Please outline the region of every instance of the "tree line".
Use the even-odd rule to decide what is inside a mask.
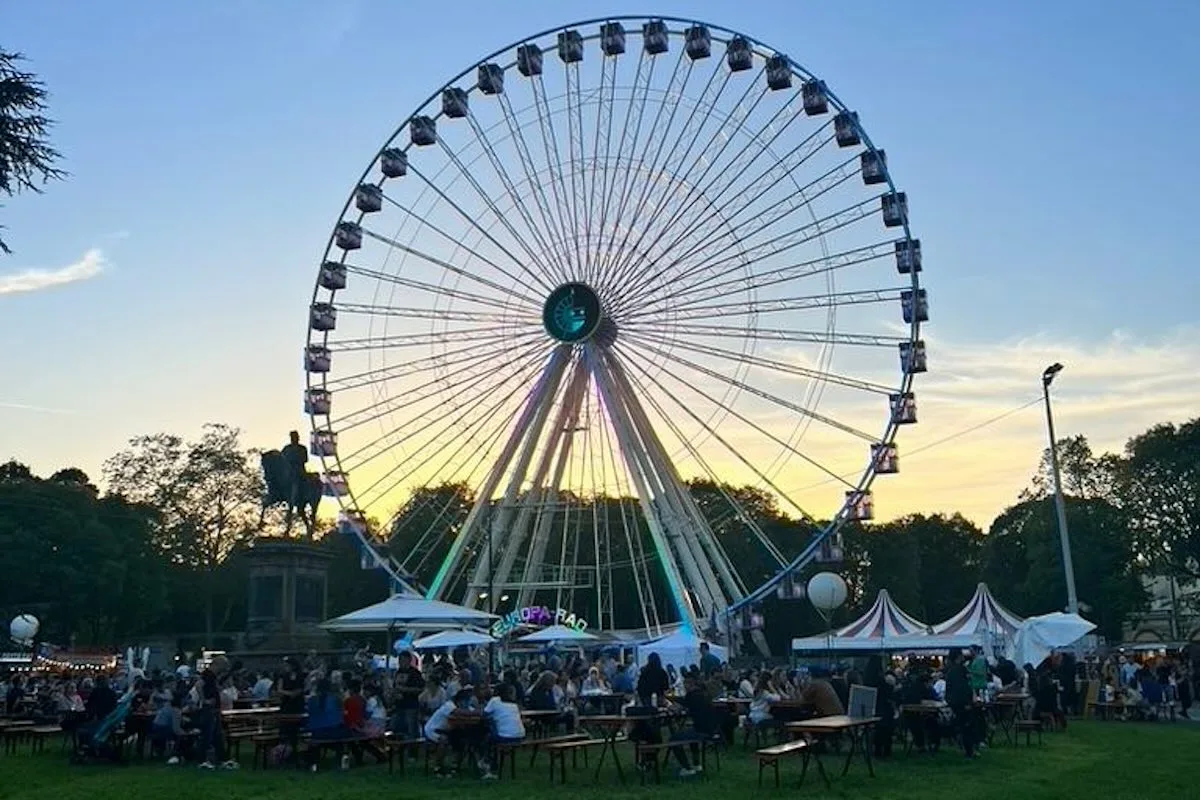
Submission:
[[[171,434],[140,436],[103,464],[102,492],[82,470],[67,467],[43,479],[15,460],[0,468],[0,612],[37,614],[50,641],[83,645],[120,645],[140,636],[193,634],[198,645],[244,626],[247,577],[243,551],[256,536],[278,533],[278,521],[268,516],[264,532],[259,529],[262,484],[257,453],[242,446],[238,429],[211,423],[194,442]],[[1059,449],[1078,594],[1086,614],[1110,640],[1120,639],[1123,621],[1148,607],[1141,577],[1150,574],[1200,580],[1200,421],[1160,425],[1132,438],[1122,453],[1096,455],[1082,435],[1060,442]],[[960,515],[918,514],[886,522],[844,528],[845,561],[839,568],[851,587],[851,598],[834,622],[839,625],[864,609],[884,587],[908,613],[933,624],[959,611],[982,579],[1013,612],[1026,615],[1061,609],[1066,598],[1047,455],[1027,489],[984,530]],[[797,552],[812,534],[812,527],[782,514],[770,495],[751,487],[723,487],[697,480],[690,488],[741,576],[754,586],[773,568],[742,523],[730,515],[722,493],[735,495],[744,511],[786,554]],[[354,542],[319,530],[317,542],[335,555],[328,582],[331,614],[341,613],[385,597],[388,583],[381,573],[362,570]],[[791,637],[820,631],[824,625],[806,603],[772,598],[763,604],[772,650],[782,651]],[[615,610],[614,626],[637,625],[630,608]],[[434,487],[424,491],[461,493],[459,511],[469,506],[464,487]],[[415,545],[398,529],[391,543],[398,554]],[[442,554],[434,550],[424,560],[426,570],[436,569]],[[455,512],[442,522],[451,534],[460,515]]]

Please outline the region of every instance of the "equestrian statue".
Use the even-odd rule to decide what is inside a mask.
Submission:
[[[286,504],[285,535],[289,535],[295,515],[298,513],[305,526],[308,538],[312,538],[317,512],[322,496],[322,485],[319,475],[307,471],[308,450],[300,441],[299,433],[293,430],[289,435],[290,442],[281,449],[262,452],[261,462],[266,491],[262,503],[259,528],[263,527],[267,510],[281,504]]]

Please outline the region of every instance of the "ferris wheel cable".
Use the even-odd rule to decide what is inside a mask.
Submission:
[[[612,109],[616,101],[615,95],[616,81],[616,58],[611,61],[614,75],[609,84],[610,89],[608,101],[607,129],[605,133],[605,147],[603,177],[600,188],[600,208],[599,229],[601,238],[611,242],[611,237],[602,236],[608,227],[608,214],[617,180],[616,170],[609,168],[612,159],[613,121]],[[631,103],[625,103],[625,118],[617,148],[617,163],[619,167],[620,154],[624,152],[625,143],[629,132],[628,126],[632,110]],[[644,48],[639,51],[637,70],[634,79],[635,92],[645,66],[646,53]],[[597,273],[603,272],[603,257],[599,241],[594,255]],[[601,110],[598,106],[596,140],[599,141],[601,122]]]
[[[748,392],[777,405],[786,410],[809,417],[830,427],[872,443],[877,442],[877,437],[810,409],[801,406],[757,387],[731,377],[718,370],[711,369],[678,355],[661,351],[650,341],[634,336],[635,343],[641,348],[663,356],[700,374],[731,385],[740,390]],[[796,454],[832,476],[833,474],[820,464],[812,462],[808,456],[798,453]],[[692,390],[703,395],[706,393],[691,385]],[[639,357],[645,360],[644,354],[636,353]],[[736,416],[740,416],[735,412],[729,411]],[[681,381],[688,386],[689,382]]]
[[[420,170],[410,164],[408,170],[410,174],[419,178],[445,203],[473,228],[503,253],[531,279],[547,291],[552,291],[554,287],[547,284],[542,276],[529,268],[524,261],[518,258],[477,221]],[[485,202],[497,217],[501,225],[511,229],[506,217],[499,212],[491,198],[485,195]],[[524,281],[505,269],[492,267],[518,285],[524,285]],[[456,156],[451,155],[451,159],[460,170],[465,169],[458,161]],[[518,295],[527,301],[536,304],[536,302],[523,295]],[[464,172],[470,182],[474,181],[474,177]],[[523,244],[524,240],[517,237],[510,232],[518,242]],[[442,147],[446,152],[450,152],[448,148]]]
[[[325,382],[325,387],[331,390],[344,391],[378,384],[414,372],[419,374],[439,367],[447,356],[478,352],[482,349],[486,350],[489,344],[498,344],[500,350],[507,349],[514,340],[540,338],[540,332],[501,332],[489,337],[480,337],[458,350],[447,350],[397,365],[383,366],[340,378],[330,379]],[[387,345],[387,337],[379,338],[377,346],[366,345],[360,348],[348,348],[349,352],[357,349],[372,350],[379,349]]]
[[[732,454],[747,467],[756,474],[782,498],[806,519],[815,519],[807,511],[791,498],[786,495],[767,478],[759,473],[753,463],[733,447],[716,431],[708,427],[694,412],[689,405],[680,401],[673,393],[661,386],[656,379],[635,362],[631,362],[635,369],[642,373],[646,379],[663,389],[665,395],[673,401],[682,411],[705,429],[708,435],[721,444]],[[662,417],[665,413],[658,402],[642,383],[635,378],[632,378],[642,390],[642,394],[655,408]]]
[[[442,331],[433,330],[425,332],[370,336],[343,339],[329,338],[326,346],[333,352],[354,352],[365,350],[373,351],[419,347],[419,348],[467,343],[472,343],[476,346],[506,338],[537,335],[539,331],[531,326],[519,326],[515,324],[499,325],[493,323],[488,325]],[[367,373],[359,373],[346,378],[356,378]],[[377,368],[367,372],[374,372],[385,368]],[[330,383],[346,379],[331,379]]]
[[[712,261],[725,254],[733,247],[750,245],[754,237],[769,230],[775,223],[787,219],[796,207],[780,206],[735,224],[734,220],[750,205],[746,205],[739,211],[723,218],[730,244],[721,245],[711,234],[696,241],[681,253],[670,252],[670,261],[656,272],[650,270],[630,287],[631,294],[643,290],[694,256],[703,254],[702,260],[674,276],[672,280],[681,282],[702,269],[728,263],[729,259]],[[852,168],[858,158],[852,157],[805,185],[798,193],[803,199],[803,205],[812,208],[814,202],[840,186],[858,176],[858,171]],[[877,205],[882,201],[877,197],[856,204],[847,209],[810,222],[769,239],[755,246],[766,246],[794,234],[816,230],[811,234],[784,249],[789,249],[821,236],[838,227],[827,228],[820,223],[836,219],[847,211],[870,204]],[[807,190],[815,187],[816,191],[811,194]],[[856,216],[852,221],[857,221],[862,216]]]
[[[636,161],[644,166],[652,143],[658,142],[654,155],[647,173],[652,176],[660,170],[659,161],[676,113],[685,95],[685,90],[692,74],[695,62],[684,58],[685,50],[681,49],[664,96],[664,102],[658,104],[651,130],[644,143],[641,154]],[[652,180],[644,181],[640,192],[635,191],[636,187],[632,180],[626,185],[613,226],[614,230],[624,230],[620,245],[615,249],[613,258],[620,262],[630,247],[629,238],[633,230],[633,221],[638,219]],[[659,128],[668,99],[675,98],[665,127],[660,135]],[[625,212],[635,193],[640,197],[632,209],[629,222],[625,222]],[[648,90],[643,95],[643,106],[648,98]],[[684,75],[680,83],[681,70]]]
[[[670,155],[664,165],[664,173],[668,170],[674,175],[690,175],[698,169],[701,162],[725,131],[725,127],[741,109],[755,87],[759,87],[759,95],[750,107],[742,113],[744,118],[752,114],[759,104],[767,95],[769,90],[762,88],[759,83],[765,71],[765,66],[759,70],[754,80],[748,83],[741,97],[731,107],[722,121],[717,123],[709,140],[691,163],[685,169],[678,166],[688,160],[710,117],[706,114],[695,128],[687,149],[672,166]],[[641,245],[647,233],[652,230],[668,206],[669,191],[664,191],[650,215],[634,248],[651,252],[671,227],[671,220],[684,216],[696,199],[694,194],[692,203],[677,211],[648,246]],[[726,136],[717,153],[710,157],[707,166],[694,183],[701,183],[732,141],[732,136]],[[726,72],[718,96],[710,103],[714,107],[728,84],[732,73]],[[703,96],[693,108],[692,115],[681,134],[681,139],[694,118],[696,110],[705,102]],[[628,269],[630,259],[625,260]]]
[[[818,258],[794,263],[757,272],[755,284],[756,288],[764,288],[818,275],[831,273],[848,267],[869,264],[881,259],[894,257],[895,239],[884,242],[850,249]],[[737,291],[726,291],[713,295],[715,291],[744,283],[743,278],[739,277],[717,283],[697,284],[685,289],[677,289],[665,295],[665,299],[693,298],[682,302],[673,303],[671,307],[682,310],[715,297],[724,297]],[[715,277],[722,277],[741,270],[736,267]]]
[[[551,270],[528,245],[524,237],[519,234],[509,220],[509,216],[501,211],[492,197],[486,192],[472,173],[461,161],[458,155],[446,145],[445,140],[439,137],[438,143],[452,163],[457,167],[485,204],[499,223],[525,252],[528,260],[519,259],[489,234],[487,235],[490,241],[521,267],[524,272],[547,291],[551,291],[553,287],[545,281],[545,276],[553,274]],[[510,197],[515,207],[525,208],[518,195],[512,193]],[[455,210],[465,217],[470,216],[450,200]],[[529,261],[540,269],[531,271],[527,265]],[[476,227],[482,232],[484,228],[476,223]]]
[[[408,388],[402,398],[386,397],[336,420],[336,431],[344,433],[359,426],[416,405],[432,398],[437,399],[439,391],[445,391],[446,381],[444,374],[435,374],[433,378],[419,385]],[[483,365],[492,365],[499,354],[486,351],[484,353],[436,365],[437,369],[454,367],[454,373],[462,379],[472,375],[471,369]],[[523,356],[519,356],[494,368],[502,369],[513,364]],[[462,391],[466,380],[460,380],[455,387],[456,393]],[[532,352],[534,348],[526,347],[524,354]],[[486,373],[477,379],[481,381],[489,377]],[[409,371],[405,377],[411,377],[417,371]]]
[[[734,218],[778,185],[784,178],[791,178],[796,171],[835,138],[831,131],[821,139],[823,133],[832,128],[832,122],[826,122],[790,150],[781,156],[775,156],[769,147],[774,138],[763,144],[759,151],[751,157],[750,161],[739,169],[727,169],[717,175],[709,185],[699,189],[695,197],[707,197],[714,183],[727,175],[728,181],[709,201],[710,208],[716,209],[718,203],[735,187],[746,170],[765,153],[769,156],[768,165],[739,192],[735,192],[730,201],[739,206],[734,212]],[[680,231],[663,252],[669,252],[693,235],[704,225],[712,221],[714,217],[723,214],[714,210],[692,222],[686,229]],[[784,169],[783,174],[775,174],[780,165],[797,154],[801,154],[799,160]],[[776,135],[782,134],[795,116]],[[747,150],[753,139],[742,150]]]
[[[621,329],[622,333],[631,333],[658,336],[669,333],[678,337],[691,336],[706,338],[813,343],[824,343],[871,347],[895,347],[901,343],[909,341],[909,337],[873,334],[847,333],[828,333],[813,331],[789,331],[784,329],[762,328],[749,329],[730,326],[693,324],[676,326],[657,325],[644,323],[636,326],[628,326]]]
[[[691,105],[688,115],[680,127],[665,157],[660,164],[658,157],[662,150],[661,143],[651,170],[651,174],[673,174],[678,171],[671,168],[680,144],[689,133],[693,131],[692,127],[700,108],[713,108],[729,83],[731,74],[723,69],[720,60],[714,60],[714,67],[706,82],[698,100]],[[632,216],[634,220],[644,218],[647,212],[646,206],[653,194],[655,181],[645,183],[641,196]],[[681,102],[675,102],[667,126],[663,133],[663,143],[669,137]],[[686,151],[678,160],[685,160],[699,134],[699,129],[696,129]],[[713,97],[713,87],[720,76],[719,87]],[[640,240],[634,243],[633,250],[641,249]],[[695,64],[692,62],[688,69],[688,78]],[[707,118],[707,112],[701,117],[702,121]]]
[[[464,435],[460,435],[461,442],[458,449],[451,453],[451,459],[468,445],[474,443],[475,432],[482,429],[499,410],[505,406],[513,397],[520,393],[522,387],[519,383],[508,395],[504,396],[489,408],[485,408],[483,414],[477,421],[466,426]],[[378,478],[373,483],[360,493],[356,493],[356,497],[367,497],[378,487],[393,476],[418,454],[426,449],[432,444],[436,445],[441,443],[434,437]],[[430,459],[426,458],[414,468],[391,481],[379,495],[380,500],[422,469]],[[507,424],[503,422],[496,427],[501,436]],[[469,413],[472,408],[463,413]]]
[[[469,302],[507,310],[512,307],[506,301],[449,288],[435,284],[403,277],[343,262],[349,274],[370,278],[379,281],[436,295],[440,295]]]
[[[552,117],[547,98],[543,77],[540,73],[530,82],[538,117],[539,127],[546,158],[545,162],[551,177],[549,182],[554,199],[565,251],[568,255],[568,269],[573,274],[578,274],[581,268],[577,252],[566,246],[568,232],[576,229],[566,223],[571,216],[571,209],[567,195],[566,183],[562,173],[562,163],[556,131],[551,122]]]
[[[593,218],[599,214],[596,231],[597,239],[595,247],[589,250],[590,270],[594,276],[600,274],[600,246],[607,228],[607,214],[611,192],[613,129],[613,108],[616,102],[617,60],[615,56],[606,60],[603,66],[606,74],[611,71],[607,81],[608,95],[605,103],[603,78],[597,108],[594,138],[594,158],[601,166],[601,179],[598,184],[593,180],[593,190],[589,205],[589,217]],[[645,53],[643,49],[639,54],[638,70],[642,68]],[[604,156],[600,161],[600,144],[603,130]],[[621,149],[618,144],[617,159],[619,165]],[[626,117],[630,111],[626,104]]]
[[[461,235],[457,236],[448,233],[438,226],[430,222],[427,215],[418,214],[386,192],[381,196],[390,206],[403,213],[407,219],[411,220],[416,224],[417,230],[426,229],[433,232],[446,241],[454,245],[457,249],[461,249],[499,273],[511,278],[511,274],[499,265],[473,248],[466,246]],[[438,287],[438,294],[445,293],[444,287]]]
[[[405,245],[393,239],[363,226],[362,230],[363,234],[383,244],[407,254],[412,255],[433,266],[439,267],[454,274],[508,295],[529,305],[536,307],[539,303],[530,297],[489,279],[481,277],[467,269],[460,267],[411,247]],[[524,285],[518,280],[506,272],[504,274],[518,286]]]
[[[590,222],[587,209],[587,171],[585,161],[585,146],[583,140],[582,100],[579,85],[579,64],[563,61],[566,89],[566,111],[568,134],[569,171],[571,184],[571,206],[574,225],[573,230],[583,235],[577,238],[578,256],[581,270],[580,277],[586,281],[590,279]]]
[[[432,426],[459,412],[463,407],[495,391],[517,377],[527,377],[518,372],[514,374],[510,372],[511,366],[518,361],[537,363],[536,355],[541,348],[536,347],[527,349],[516,357],[498,365],[471,380],[455,386],[453,402],[444,396],[431,408],[409,417],[403,424],[390,430],[383,438],[387,441],[388,449],[397,447],[418,434],[427,434]],[[369,449],[374,448],[381,440],[376,440],[363,445],[338,461],[346,465],[345,471],[355,468],[361,468],[387,450],[377,450],[375,454],[356,462],[356,458]],[[427,443],[402,461],[398,462],[397,468],[437,439],[439,435],[434,435]],[[422,422],[421,428],[406,434],[397,439],[391,438],[410,426]],[[438,401],[440,397],[434,393],[415,399],[414,403],[430,400]],[[457,426],[462,417],[455,417],[447,427],[440,430],[438,434]],[[432,411],[442,411],[441,415],[428,420],[422,419]],[[506,376],[498,383],[493,382],[499,372]],[[482,390],[467,394],[481,386]]]
[[[385,433],[386,449],[377,449],[373,455],[356,460],[365,451],[376,448],[381,440],[370,442],[344,457],[339,459],[339,463],[343,465],[343,471],[348,471],[352,468],[360,468],[382,453],[399,446],[418,434],[428,434],[432,425],[443,421],[450,415],[460,411],[462,404],[445,402],[411,417],[403,424]],[[449,429],[454,428],[460,420],[454,419],[416,450],[397,463],[396,468],[401,467],[428,447]],[[413,424],[419,423],[431,410],[441,410],[442,414],[430,421],[419,430],[411,432],[397,439],[392,438]],[[483,390],[468,396],[471,400],[497,390],[515,377],[510,374],[506,379],[496,384],[484,385]],[[468,384],[468,388],[472,389],[495,376],[486,374]],[[424,400],[431,399],[425,396]]]
[[[681,311],[677,305],[672,304],[671,309],[675,314],[674,319],[683,320],[735,316],[754,316],[775,313],[789,313],[805,310],[888,302],[893,303],[897,301],[901,292],[910,288],[911,283],[900,286],[877,289],[861,289],[849,291],[811,295],[769,298],[691,306],[685,311]],[[631,320],[651,315],[648,311],[623,314],[623,320]]]
[[[372,316],[393,316],[414,319],[434,319],[445,322],[475,322],[505,324],[540,324],[540,318],[535,315],[508,316],[492,312],[458,311],[450,309],[440,310],[416,307],[357,303],[338,303],[337,308],[339,314],[358,314]]]
[[[543,265],[548,275],[554,275],[561,282],[565,282],[567,277],[562,267],[563,262],[561,252],[555,245],[555,239],[562,234],[556,231],[542,202],[535,203],[541,215],[541,225],[534,220],[525,203],[520,201],[521,195],[503,162],[473,111],[468,109],[467,118],[493,169],[509,196],[515,201],[513,205],[522,217],[527,228],[541,250],[552,257],[553,270]],[[534,185],[534,179],[523,158],[521,158],[530,186]],[[516,134],[510,125],[510,133]]]
[[[873,443],[877,442],[877,437],[860,431],[848,425],[774,395],[764,390],[726,376],[715,370],[710,370],[694,363],[679,359],[693,369],[712,378],[721,380],[769,401],[787,410],[812,417],[829,426]],[[831,477],[841,481],[841,477],[812,457],[793,447],[783,439],[771,433],[745,415],[719,402],[713,396],[696,386],[691,386],[692,391],[725,410],[730,415]],[[666,393],[682,408],[688,406],[648,371],[638,364],[639,369],[652,382]],[[638,353],[631,353],[632,357],[643,358]],[[853,484],[846,483],[850,488],[854,488]]]

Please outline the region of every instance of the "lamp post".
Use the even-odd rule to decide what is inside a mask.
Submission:
[[[1063,493],[1049,390],[1049,388],[1055,377],[1063,368],[1062,363],[1054,363],[1044,370],[1042,376],[1043,391],[1050,445],[1051,462],[1054,482],[1056,514],[1068,597],[1067,609],[1070,614],[1078,614],[1078,603]]]

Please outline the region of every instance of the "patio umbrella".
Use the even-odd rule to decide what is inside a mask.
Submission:
[[[1071,646],[1095,629],[1096,625],[1075,614],[1055,612],[1054,613],[1028,618],[1019,626],[1009,649],[1009,657],[1016,665],[1030,664],[1037,666],[1055,650]]]
[[[327,630],[343,632],[384,632],[395,628],[440,630],[457,625],[488,625],[496,617],[491,613],[408,594],[394,594],[386,600],[322,623],[321,627]]]
[[[518,642],[539,643],[570,642],[592,641],[599,638],[595,635],[564,625],[553,625],[519,638]]]
[[[473,631],[453,630],[448,630],[421,638],[414,642],[413,647],[419,650],[441,648],[453,648],[463,646],[490,645],[497,641],[488,634]]]

